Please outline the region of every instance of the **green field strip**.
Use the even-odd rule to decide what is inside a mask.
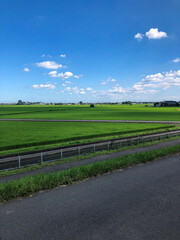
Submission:
[[[134,123],[130,124],[122,123],[89,123],[85,122],[81,123],[75,122],[76,123],[66,122],[60,122],[62,123],[54,122],[10,122],[6,121],[4,122],[0,122],[0,129],[1,137],[0,146],[0,150],[14,149],[26,147],[30,147],[34,146],[52,144],[66,142],[81,140],[85,140],[109,136],[121,136],[122,134],[126,134],[141,133],[145,131],[160,130],[165,129],[169,129],[173,127],[172,125],[156,124],[142,124]]]

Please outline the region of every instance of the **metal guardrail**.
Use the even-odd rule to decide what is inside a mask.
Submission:
[[[135,145],[140,144],[138,143],[152,142],[157,140],[166,139],[170,137],[180,136],[180,130],[176,131],[162,133],[152,134],[144,136],[133,137],[125,139],[116,139],[109,141],[85,145],[78,146],[74,147],[70,147],[57,150],[47,151],[48,152],[33,153],[31,154],[12,157],[0,159],[0,171],[2,171],[19,168],[36,164],[41,164],[45,162],[48,162],[60,160],[71,157],[77,156],[94,152],[104,151],[105,150],[120,149],[121,147]]]

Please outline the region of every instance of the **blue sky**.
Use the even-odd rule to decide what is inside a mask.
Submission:
[[[140,101],[180,100],[180,13],[180,0],[158,0],[154,1],[132,0],[121,1],[109,0],[37,0],[25,1],[0,0],[0,8],[1,40],[0,51],[1,55],[0,62],[1,67],[0,78],[0,102],[15,102],[19,99],[26,101],[61,102],[77,102],[82,101],[86,102],[121,101],[127,100]]]

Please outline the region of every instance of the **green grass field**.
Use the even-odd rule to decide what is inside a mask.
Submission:
[[[80,122],[82,123],[76,122],[23,122],[19,122],[11,121],[13,122],[4,121],[0,123],[0,131],[1,135],[0,146],[0,150],[11,149],[49,144],[73,141],[80,139],[85,139],[116,135],[120,136],[124,134],[141,133],[152,130],[158,130],[163,128],[167,128],[171,125],[157,124],[142,124],[134,123],[130,124],[122,123],[110,123]]]
[[[129,124],[125,123],[108,123],[64,122],[8,122],[0,122],[0,155],[6,154],[8,150],[12,153],[26,151],[30,151],[46,148],[56,147],[97,140],[101,140],[103,137],[107,139],[108,137],[129,135],[148,133],[154,131],[159,131],[160,128],[164,127],[168,128],[169,127],[161,124],[137,124],[133,123]],[[88,105],[74,105],[52,106],[48,105],[44,106],[37,105],[23,106],[12,105],[8,106],[0,106],[0,118],[7,119],[60,119],[109,120],[161,120],[165,121],[170,120],[180,120],[180,112],[178,107],[147,107],[141,104],[129,106],[120,105],[98,105],[91,109]]]
[[[165,121],[169,120],[180,121],[180,110],[179,112],[180,107],[146,107],[142,104],[136,104],[131,106],[117,105],[97,105],[93,108],[90,108],[89,105],[78,105],[48,106],[50,105],[42,106],[38,105],[22,106],[0,106],[0,118],[7,118],[40,119],[73,119],[108,120],[160,120]]]

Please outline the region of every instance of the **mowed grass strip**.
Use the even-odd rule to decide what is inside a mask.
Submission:
[[[153,123],[154,124],[133,123],[129,124],[125,123],[112,123],[78,122],[18,122],[14,121],[8,122],[9,121],[0,122],[0,134],[1,132],[0,149],[1,151],[5,150],[42,145],[58,143],[72,141],[86,139],[108,136],[119,135],[127,133],[132,133],[136,132],[140,133],[144,131],[150,130],[171,128],[172,125],[157,124]]]
[[[16,106],[18,105],[10,106],[0,106],[0,118],[5,118],[40,119],[78,119],[93,120],[91,119],[98,120],[151,120],[156,121],[154,120],[170,121],[174,120],[175,121],[180,121],[180,111],[178,111],[179,107],[155,107],[147,106],[144,104],[134,104],[130,106],[128,105],[96,105],[94,108],[90,108],[89,105],[68,105],[42,106],[38,105],[22,106]]]
[[[95,177],[101,174],[103,174],[122,168],[130,166],[136,164],[140,163],[144,163],[155,160],[156,158],[180,152],[180,145],[170,147],[151,151],[148,152],[129,155],[113,159],[95,163],[83,166],[72,168],[68,170],[57,172],[47,174],[43,173],[33,176],[22,178],[18,180],[10,181],[6,183],[0,183],[0,202],[8,201],[9,200],[27,196],[39,191],[50,189],[60,186],[65,185],[71,184],[74,182],[80,181],[91,177]]]

